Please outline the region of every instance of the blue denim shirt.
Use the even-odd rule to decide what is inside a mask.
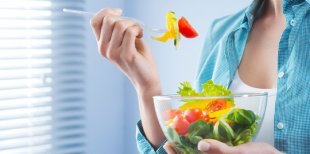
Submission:
[[[287,24],[280,40],[278,52],[278,68],[277,91],[277,96],[274,120],[274,127],[275,148],[286,153],[296,154],[299,153],[310,153],[310,0],[283,0],[283,9]],[[203,48],[197,76],[197,84],[201,85],[211,78],[216,83],[229,87],[234,77],[240,63],[249,33],[256,13],[260,10],[262,3],[256,0],[247,8],[235,14],[215,20],[212,24],[207,34],[204,48]],[[143,130],[139,122],[137,130],[137,142],[140,153],[158,153],[162,154],[166,153],[161,147],[155,151],[148,142],[143,134]],[[281,125],[284,127],[276,127]],[[201,90],[199,85],[198,89]]]

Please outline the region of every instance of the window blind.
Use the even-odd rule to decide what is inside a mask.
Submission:
[[[0,0],[0,154],[22,154],[51,153],[56,154],[85,153],[85,127],[84,123],[85,117],[84,79],[85,73],[85,57],[84,53],[85,49],[84,39],[85,23],[83,17],[62,13],[62,8],[70,8],[84,10],[84,0]]]

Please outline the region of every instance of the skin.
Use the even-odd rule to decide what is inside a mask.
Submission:
[[[98,12],[91,21],[91,25],[97,41],[99,53],[118,67],[129,79],[132,83],[137,93],[140,115],[143,127],[146,137],[156,150],[165,139],[165,138],[157,120],[152,97],[161,94],[160,78],[154,61],[149,48],[142,38],[143,31],[140,25],[134,21],[127,20],[120,18],[122,11],[118,9],[105,9]],[[280,0],[268,0],[263,12],[255,22],[251,31],[239,69],[240,78],[246,83],[252,86],[260,88],[270,88],[276,86],[277,65],[277,51],[280,38],[285,26],[285,19],[283,14]],[[260,143],[250,143],[235,147],[230,147],[220,142],[213,140],[204,140],[200,142],[198,149],[204,152],[219,154],[230,153],[234,154],[245,153],[280,153],[274,148],[268,144]],[[174,152],[171,148],[171,143],[167,143],[165,147],[168,153],[173,154]]]

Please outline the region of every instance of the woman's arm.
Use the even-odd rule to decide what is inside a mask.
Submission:
[[[156,148],[163,142],[165,138],[161,130],[156,116],[152,97],[156,95],[160,95],[161,93],[160,79],[152,56],[149,48],[142,39],[143,33],[141,26],[137,22],[120,18],[122,11],[118,9],[104,9],[97,13],[91,21],[92,28],[96,37],[100,54],[114,64],[129,78],[137,92],[139,103],[140,114],[143,127],[146,136],[149,142]]]

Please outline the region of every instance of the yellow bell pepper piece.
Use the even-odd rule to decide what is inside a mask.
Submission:
[[[175,45],[177,48],[180,38],[180,37],[178,25],[177,19],[174,12],[170,11],[166,14],[166,23],[167,31],[164,35],[157,37],[152,37],[152,39],[162,42],[166,42],[170,39],[174,39],[175,41]]]
[[[169,31],[167,32],[162,36],[158,37],[154,37],[153,35],[152,39],[162,42],[166,42],[170,39],[172,38],[171,34]]]
[[[172,38],[176,38],[177,37],[177,33],[178,29],[177,19],[174,12],[171,11],[167,13],[166,18],[167,25],[167,29],[170,33]]]
[[[201,109],[205,109],[206,105],[213,101],[214,100],[209,99],[211,100],[196,101],[192,102],[188,102],[179,107],[180,110],[184,111],[188,109],[198,108]]]
[[[215,112],[209,113],[209,117],[212,118],[218,118],[227,113],[231,110],[231,106],[230,108],[228,108],[221,110]]]

